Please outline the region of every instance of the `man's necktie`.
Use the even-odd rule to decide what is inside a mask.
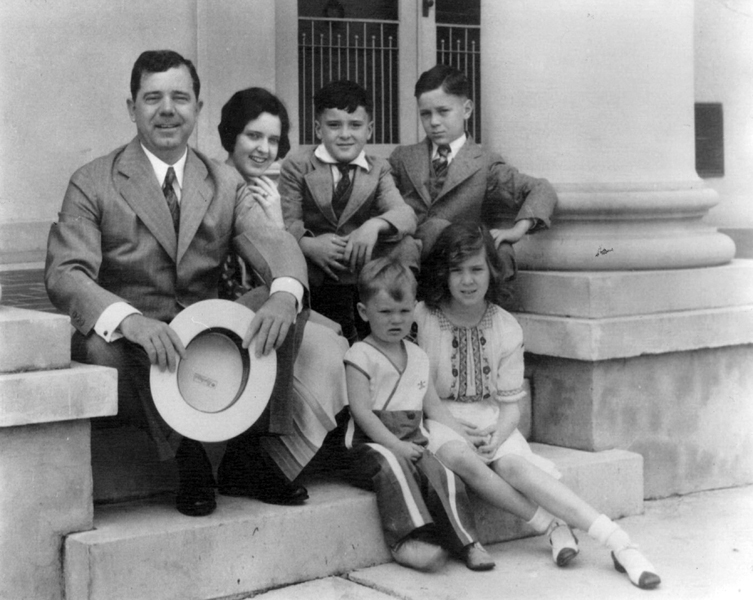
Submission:
[[[449,165],[448,159],[451,149],[449,145],[442,145],[438,147],[438,155],[432,162],[432,171],[430,179],[430,186],[429,188],[432,199],[436,198],[444,185]]]
[[[352,181],[350,175],[351,170],[355,169],[355,166],[347,163],[338,163],[336,166],[341,173],[341,177],[333,193],[332,206],[336,216],[339,218],[348,202],[352,188]]]
[[[173,167],[169,167],[162,187],[162,190],[172,217],[174,227],[176,232],[179,230],[180,210],[178,199],[174,187],[174,183],[176,179],[175,171]]]

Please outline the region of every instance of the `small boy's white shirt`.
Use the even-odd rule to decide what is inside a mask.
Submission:
[[[340,162],[333,158],[324,145],[325,144],[321,144],[314,150],[314,154],[320,161],[331,165],[330,169],[333,177],[335,188],[343,176],[337,166]],[[358,156],[353,160],[349,164],[362,168],[367,172],[369,172],[371,167],[366,158],[365,150],[362,149]]]
[[[448,162],[448,166],[450,164],[456,155],[465,143],[467,138],[466,133],[449,144],[451,151],[447,158]],[[439,147],[436,143],[432,142],[432,161],[439,156],[438,149]]]

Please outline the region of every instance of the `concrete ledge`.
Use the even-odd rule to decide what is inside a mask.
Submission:
[[[95,507],[94,530],[72,535],[65,541],[66,600],[205,599],[235,597],[274,587],[388,562],[392,560],[383,539],[374,495],[333,480],[307,483],[312,498],[303,506],[287,507],[267,505],[253,500],[218,496],[218,511],[206,518],[186,518],[174,509],[172,495],[146,502]],[[642,512],[642,458],[638,455],[617,450],[598,454],[534,445],[534,450],[556,460],[566,482],[604,513],[614,518]],[[520,521],[474,499],[479,509],[478,523],[481,540],[508,540],[531,534]]]
[[[0,305],[0,373],[19,371],[60,369],[70,366],[71,325],[68,316],[52,314]]]
[[[595,319],[749,305],[753,305],[753,260],[736,260],[726,265],[706,268],[640,271],[568,272],[560,271],[520,271],[515,281],[516,292],[523,312],[542,315]]]
[[[547,316],[519,313],[515,315],[523,329],[526,351],[538,355],[589,361],[597,361],[708,348],[719,348],[753,343],[753,305],[747,306],[599,319],[583,319]]]
[[[115,369],[105,367],[85,365],[73,362],[71,368],[59,370],[0,374],[0,427],[10,427],[111,415],[117,414],[117,373]]]

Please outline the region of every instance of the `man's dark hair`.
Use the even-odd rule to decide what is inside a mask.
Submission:
[[[130,87],[133,101],[136,99],[141,83],[142,78],[145,73],[160,73],[184,65],[188,68],[193,84],[193,90],[198,101],[200,90],[200,81],[195,67],[191,61],[186,59],[176,52],[169,50],[151,50],[144,52],[139,56],[134,64],[131,74]]]
[[[223,148],[230,153],[234,151],[237,137],[245,128],[248,123],[256,119],[263,113],[268,113],[279,118],[281,123],[281,132],[277,155],[278,159],[284,158],[290,149],[289,133],[290,125],[288,114],[284,105],[276,96],[265,89],[257,87],[253,87],[236,92],[223,107],[221,113],[221,120],[218,130]]]
[[[417,99],[424,93],[432,91],[441,88],[448,94],[459,96],[465,98],[470,98],[470,84],[465,74],[453,67],[441,63],[422,73],[415,86],[414,94]]]
[[[314,98],[315,116],[318,118],[324,110],[331,109],[335,109],[344,110],[349,113],[355,112],[359,106],[363,107],[370,118],[373,114],[373,106],[368,93],[361,85],[349,80],[338,80],[329,83],[316,92]]]

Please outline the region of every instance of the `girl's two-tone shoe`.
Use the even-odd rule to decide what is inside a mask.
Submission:
[[[560,567],[564,567],[568,564],[576,557],[579,552],[578,541],[571,527],[560,521],[553,521],[548,531],[550,544],[552,548],[552,554],[554,562]]]
[[[652,589],[658,586],[661,582],[661,578],[656,574],[653,566],[638,550],[636,545],[631,544],[618,551],[611,553],[615,569],[619,572],[626,573],[633,584],[642,589]]]

